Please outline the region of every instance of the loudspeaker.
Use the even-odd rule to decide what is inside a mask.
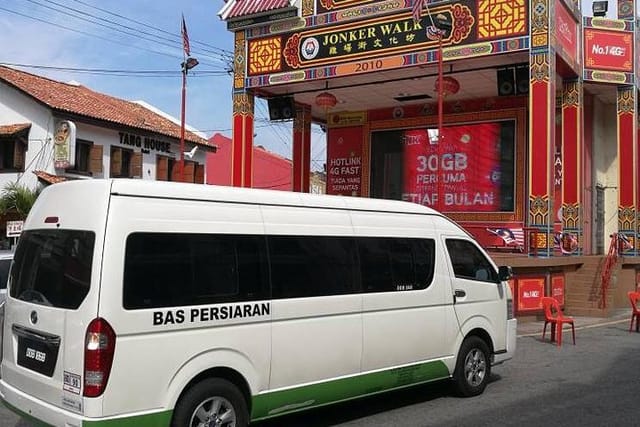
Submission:
[[[293,96],[285,96],[281,97],[272,98],[268,99],[268,104],[269,116],[270,120],[274,121],[279,120],[290,120],[294,118],[295,114],[295,104]]]
[[[503,69],[497,69],[497,90],[499,96],[508,96],[516,94],[515,83],[514,68],[507,68]]]
[[[529,66],[520,66],[515,68],[516,92],[517,95],[524,95],[529,93],[529,86],[530,82],[529,73]]]

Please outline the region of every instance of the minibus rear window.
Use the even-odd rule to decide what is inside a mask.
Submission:
[[[90,288],[91,274],[95,237],[94,232],[74,230],[33,230],[22,232],[14,259],[14,265],[11,270],[9,284],[11,297],[32,303],[66,309],[77,309],[85,298]]]

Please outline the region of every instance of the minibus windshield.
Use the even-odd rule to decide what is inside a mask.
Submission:
[[[14,265],[10,272],[9,285],[9,292],[11,297],[32,303],[66,309],[77,309],[85,298],[90,288],[91,274],[95,237],[94,232],[74,230],[29,230],[21,234],[14,258]]]

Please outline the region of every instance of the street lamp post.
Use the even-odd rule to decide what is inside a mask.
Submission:
[[[198,59],[191,57],[187,57],[185,61],[181,63],[182,73],[182,82],[181,105],[181,123],[180,140],[179,175],[179,182],[184,182],[184,153],[185,149],[184,145],[185,141],[185,127],[186,95],[186,78],[188,71],[198,65]]]

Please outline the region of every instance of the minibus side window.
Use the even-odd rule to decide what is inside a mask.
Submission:
[[[361,237],[357,239],[361,266],[362,287],[365,292],[386,292],[415,290],[427,288],[431,283],[434,275],[435,243],[433,239],[390,238],[386,237]]]
[[[268,291],[266,257],[264,237],[260,236],[203,234],[149,233],[132,233],[127,239],[125,258],[123,293],[123,305],[125,309],[135,309],[220,303],[267,299],[271,296]]]
[[[465,240],[453,239],[447,239],[446,244],[454,271],[455,277],[465,279],[496,283],[498,282],[498,278],[497,273],[485,256],[481,252],[473,243]]]
[[[289,298],[339,295],[359,292],[356,275],[357,271],[357,258],[354,238],[348,237],[314,236],[268,236],[268,242],[271,272],[271,279],[274,298]]]

